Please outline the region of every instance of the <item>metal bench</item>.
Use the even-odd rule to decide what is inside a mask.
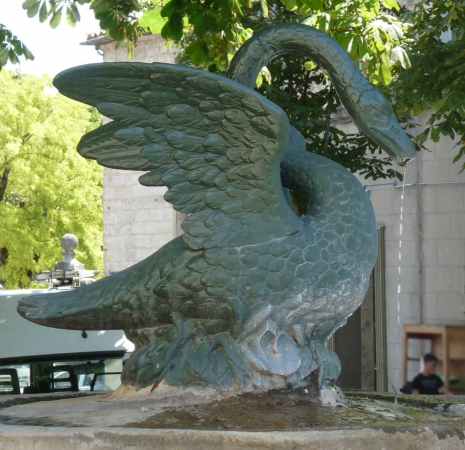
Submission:
[[[18,375],[16,369],[10,368],[0,368],[0,395],[9,394],[7,395],[16,394],[20,394],[20,388]],[[7,389],[3,389],[4,386]]]
[[[69,365],[65,365],[61,366],[56,366],[51,369],[50,374],[50,392],[76,391],[80,390],[79,389],[78,384],[78,379],[73,366]],[[55,377],[55,374],[59,372],[68,372],[68,377]],[[69,383],[69,387],[56,387],[60,383]]]

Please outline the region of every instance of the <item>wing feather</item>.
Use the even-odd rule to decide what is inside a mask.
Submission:
[[[64,95],[97,107],[99,111],[113,121],[82,137],[78,150],[84,157],[95,159],[106,167],[149,172],[141,176],[140,181],[143,185],[166,185],[168,189],[165,198],[178,210],[188,215],[183,225],[185,242],[193,249],[208,248],[224,245],[236,246],[254,243],[295,232],[299,224],[284,199],[280,178],[280,160],[288,142],[290,125],[286,114],[278,107],[254,91],[224,77],[178,65],[133,63],[106,63],[82,66],[65,71],[56,77],[54,84]]]

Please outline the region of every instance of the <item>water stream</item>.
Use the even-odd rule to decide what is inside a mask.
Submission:
[[[406,175],[407,167],[402,165],[401,169],[402,179],[402,187],[400,199],[399,224],[398,256],[397,277],[396,304],[396,316],[399,327],[401,326],[401,311],[400,298],[402,290],[402,268],[403,246],[404,218],[405,220],[405,197]]]
[[[399,328],[402,328],[401,319],[401,305],[400,298],[402,291],[402,269],[403,247],[404,217],[405,219],[405,194],[406,178],[407,166],[405,165],[400,167],[402,178],[402,185],[400,198],[399,217],[398,249],[397,258],[397,275],[396,302],[396,318]],[[390,384],[395,396],[393,405],[398,406],[397,396],[399,393],[394,384]]]

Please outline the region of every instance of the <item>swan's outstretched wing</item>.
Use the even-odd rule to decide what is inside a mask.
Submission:
[[[56,87],[65,95],[95,106],[113,121],[84,136],[78,149],[84,157],[95,159],[104,166],[122,169],[148,171],[140,179],[144,185],[168,185],[166,197],[179,211],[186,213],[183,239],[174,240],[154,255],[121,273],[85,287],[62,294],[38,296],[21,301],[18,311],[28,319],[44,325],[61,328],[103,329],[172,326],[176,316],[200,321],[207,333],[233,328],[236,321],[248,317],[247,310],[255,306],[238,281],[242,272],[241,251],[236,248],[249,244],[248,249],[256,249],[255,244],[269,242],[272,246],[276,238],[284,238],[299,228],[298,220],[285,201],[280,178],[280,160],[290,138],[290,126],[285,112],[255,92],[226,78],[180,66],[160,64],[112,63],[77,67],[62,73],[55,80]],[[259,278],[260,286],[272,281],[274,275],[264,271]]]
[[[188,214],[183,226],[185,242],[193,249],[252,244],[294,232],[297,227],[296,218],[284,199],[280,178],[280,159],[288,143],[290,126],[286,114],[278,107],[254,91],[224,77],[178,65],[133,63],[105,63],[81,66],[65,71],[56,77],[54,84],[64,95],[97,107],[99,111],[114,121],[84,136],[79,145],[79,152],[87,158],[94,158],[102,165],[112,168],[147,171],[139,180],[144,185],[165,185],[169,188],[165,197],[178,211]]]

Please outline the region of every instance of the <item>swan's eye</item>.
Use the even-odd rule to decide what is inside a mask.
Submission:
[[[360,106],[365,109],[380,115],[384,115],[388,116],[393,114],[393,110],[391,105],[379,91],[375,90],[371,90],[371,91],[364,94],[360,99]]]
[[[394,114],[391,104],[378,92],[368,95],[361,101],[361,105],[364,110],[365,114],[365,119],[367,123],[370,127],[379,127],[388,126]]]
[[[375,108],[372,114],[370,115],[369,120],[371,124],[374,124],[378,126],[384,125],[388,125],[390,121],[391,117],[391,115],[388,110],[387,112],[385,109],[381,109]]]

